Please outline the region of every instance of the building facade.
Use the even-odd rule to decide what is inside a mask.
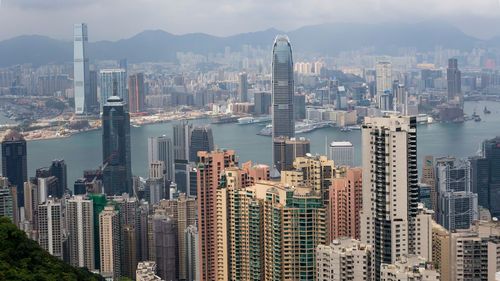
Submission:
[[[154,161],[164,161],[166,176],[167,180],[174,180],[174,158],[172,141],[169,137],[165,136],[158,137],[148,137],[148,161],[150,164]]]
[[[121,98],[128,110],[128,104],[127,81],[127,75],[125,69],[101,69],[100,72],[100,98],[101,112],[103,112],[104,106],[110,97],[116,95]],[[116,86],[116,92],[114,91]]]
[[[144,101],[145,97],[144,80],[144,73],[136,73],[128,76],[128,90],[129,112],[132,113],[139,113],[144,111]]]
[[[330,145],[330,157],[329,159],[333,160],[336,166],[346,166],[353,167],[354,165],[354,148],[352,144],[352,143],[346,141],[344,142],[332,142]]]
[[[24,182],[27,182],[27,145],[23,135],[13,130],[9,130],[5,135],[1,143],[2,149],[2,176],[8,178],[9,182],[17,187],[18,193],[17,203],[18,201],[18,207],[24,206]]]
[[[121,264],[120,231],[120,215],[118,210],[116,210],[114,206],[108,205],[99,213],[100,255],[100,274],[105,277],[110,277],[115,281],[116,281],[122,276],[121,271]]]
[[[69,247],[70,264],[79,267],[85,267],[91,270],[95,269],[94,242],[94,219],[93,204],[92,200],[88,199],[83,195],[77,195],[67,200],[65,220],[66,218],[66,225],[69,235],[68,239]]]

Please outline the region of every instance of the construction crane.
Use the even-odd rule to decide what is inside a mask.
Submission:
[[[93,193],[94,191],[94,186],[97,179],[103,172],[104,170],[116,155],[117,153],[116,151],[111,154],[111,155],[103,164],[102,166],[98,171],[95,176],[89,184],[89,193]]]

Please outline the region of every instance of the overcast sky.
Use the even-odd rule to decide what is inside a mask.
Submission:
[[[38,34],[60,39],[72,40],[72,23],[87,22],[90,41],[105,40],[116,40],[130,37],[146,29],[162,29],[175,34],[202,32],[222,36],[267,29],[273,27],[284,31],[288,31],[307,25],[334,22],[352,22],[361,23],[384,22],[418,22],[428,20],[440,20],[454,24],[468,34],[484,38],[500,34],[500,0],[0,0],[0,40],[26,34]]]

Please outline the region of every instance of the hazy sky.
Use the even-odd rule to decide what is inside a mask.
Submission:
[[[244,32],[258,31],[273,27],[286,31],[307,25],[334,22],[352,22],[361,23],[384,22],[417,22],[427,20],[442,20],[456,25],[469,34],[479,37],[487,37],[500,34],[500,0],[0,0],[0,40],[24,34],[39,34],[61,39],[72,40],[72,23],[87,22],[89,29],[89,41],[114,40],[130,37],[146,29],[161,29],[177,34],[200,32],[223,36]]]

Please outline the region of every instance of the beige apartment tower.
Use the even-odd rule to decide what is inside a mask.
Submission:
[[[105,206],[104,210],[99,214],[100,246],[100,258],[101,274],[105,277],[112,277],[114,281],[118,280],[121,275],[120,245],[120,220],[119,211],[115,210],[115,206]]]
[[[93,205],[93,201],[87,198],[83,195],[75,195],[67,201],[66,212],[66,225],[69,235],[68,239],[69,245],[69,250],[70,264],[79,267],[85,267],[91,270],[95,269],[94,248],[94,228]]]

